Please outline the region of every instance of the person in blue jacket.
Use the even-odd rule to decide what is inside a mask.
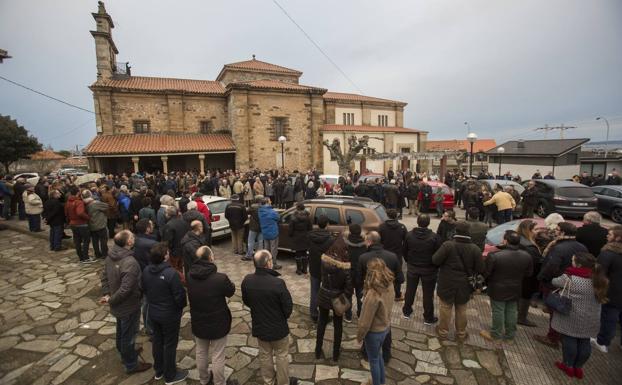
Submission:
[[[264,243],[264,248],[271,252],[274,262],[273,269],[277,270],[281,268],[281,265],[278,265],[277,260],[278,247],[279,229],[278,225],[280,218],[279,214],[272,208],[269,198],[263,198],[262,203],[258,210],[259,220]]]

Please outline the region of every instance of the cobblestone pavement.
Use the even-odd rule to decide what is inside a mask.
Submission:
[[[41,239],[47,233],[36,234],[41,238],[4,230],[0,235],[0,289],[3,293],[0,303],[0,352],[4,353],[0,365],[0,384],[131,384],[154,383],[151,372],[128,377],[122,371],[114,346],[114,318],[95,302],[99,295],[99,272],[102,263],[85,266],[77,265],[74,251],[47,253],[47,242]],[[433,328],[424,326],[422,321],[421,294],[419,289],[413,320],[401,319],[401,305],[397,303],[393,310],[393,358],[388,370],[390,384],[544,384],[572,384],[552,366],[552,362],[560,357],[561,352],[532,343],[531,335],[544,331],[547,325],[547,316],[539,310],[532,310],[530,317],[540,326],[533,329],[519,327],[515,345],[494,346],[482,340],[477,332],[490,324],[490,309],[486,297],[478,296],[470,303],[468,312],[470,337],[467,344],[459,345],[451,341],[440,341],[434,337]],[[365,362],[360,359],[355,340],[355,323],[344,327],[343,353],[338,363],[326,360],[315,360],[313,356],[315,330],[307,314],[309,284],[306,277],[294,275],[295,266],[290,257],[284,256],[278,261],[284,265],[282,272],[297,306],[290,322],[292,330],[291,340],[292,373],[308,383],[353,384],[363,381],[368,375]],[[235,321],[227,350],[227,374],[246,384],[258,383],[257,343],[250,335],[250,317],[237,296],[230,302]],[[616,345],[608,355],[595,351],[586,368],[585,384],[617,384],[622,372],[620,347]],[[238,289],[243,276],[253,270],[252,263],[242,262],[230,253],[230,241],[224,240],[214,245],[219,270],[228,273]],[[194,344],[187,312],[184,316],[178,352],[179,365],[192,370],[188,384],[198,383],[194,362]],[[143,357],[151,362],[150,343],[145,343]],[[331,356],[331,344],[324,344],[326,358]],[[329,326],[326,338],[331,338],[333,329]],[[137,342],[144,343],[147,337],[141,336]]]

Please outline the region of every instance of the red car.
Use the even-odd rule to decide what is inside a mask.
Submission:
[[[430,207],[431,210],[436,210],[436,192],[439,187],[442,189],[443,195],[443,206],[444,210],[450,209],[454,209],[454,198],[453,191],[445,184],[441,182],[437,181],[429,181],[425,182],[432,188],[433,195]]]

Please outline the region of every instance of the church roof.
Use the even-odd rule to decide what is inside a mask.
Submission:
[[[101,79],[95,82],[90,88],[95,89],[99,88],[106,89],[115,89],[129,91],[162,92],[179,92],[219,96],[224,96],[225,90],[224,86],[218,81],[155,77],[129,76],[129,77],[105,79]]]
[[[149,134],[129,134],[99,135],[94,138],[88,146],[84,149],[84,153],[91,156],[102,155],[118,155],[122,154],[135,155],[153,153],[158,154],[216,152],[223,151],[235,151],[235,146],[230,135],[218,134],[161,134],[151,133]]]
[[[269,63],[255,59],[253,54],[253,59],[234,63],[225,64],[222,69],[217,78],[219,81],[226,69],[247,71],[256,72],[260,72],[282,74],[288,75],[301,76],[302,72],[300,71],[277,65]]]
[[[33,160],[56,160],[65,159],[66,157],[54,152],[55,151],[49,150],[43,150],[30,155],[30,159]]]
[[[381,126],[361,125],[342,125],[328,124],[323,126],[323,131],[334,131],[341,132],[345,131],[352,132],[379,132],[402,133],[426,133],[426,131],[416,129],[400,127],[385,127]]]
[[[355,102],[362,102],[390,104],[395,104],[406,107],[407,103],[399,101],[391,100],[357,94],[334,92],[329,92],[324,93],[324,100],[330,101],[350,103]]]
[[[470,143],[466,140],[428,140],[426,143],[426,150],[442,150],[465,151],[470,148]],[[496,146],[496,143],[494,139],[477,139],[474,143],[474,152],[487,151]]]
[[[233,88],[252,89],[264,89],[284,91],[292,91],[296,92],[301,91],[309,91],[314,93],[325,94],[326,89],[310,86],[303,85],[275,80],[263,79],[265,80],[258,80],[238,82],[232,82],[227,85],[227,89]]]

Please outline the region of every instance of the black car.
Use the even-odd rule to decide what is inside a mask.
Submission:
[[[598,186],[590,187],[598,199],[598,211],[602,214],[610,216],[613,221],[617,223],[622,223],[622,186],[610,186],[607,185],[603,186]]]
[[[545,217],[552,213],[558,213],[563,216],[574,217],[581,217],[589,211],[596,211],[597,207],[597,198],[589,187],[571,181],[548,179],[535,179],[538,202],[536,208],[536,213],[541,217]],[[525,181],[522,185],[526,188],[529,181]]]

